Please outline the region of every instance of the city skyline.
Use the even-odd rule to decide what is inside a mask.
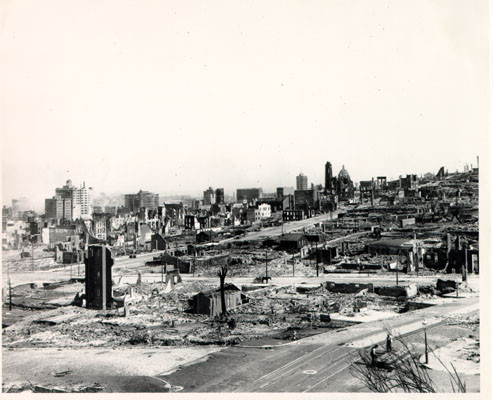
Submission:
[[[168,197],[168,198],[184,196],[202,200],[205,192],[199,188],[190,191],[180,192],[176,192],[170,191],[162,193],[151,188],[143,188],[139,187],[126,192],[119,190],[111,192],[103,190],[94,190],[94,198],[97,199],[104,195],[112,197],[121,197],[121,205],[125,204],[125,197],[129,192],[148,191],[152,193],[156,193],[160,198],[159,202],[162,203],[161,198]],[[10,207],[12,200],[20,200],[27,201],[29,208],[37,212],[44,212],[46,196],[39,195],[44,198],[38,201],[24,196],[15,196],[3,202],[3,206]],[[308,189],[312,184],[317,185],[321,185],[325,188],[323,180],[316,182],[310,180],[310,177],[303,173],[298,173],[294,178],[294,184],[278,185],[273,188],[265,188],[261,185],[255,186],[263,189],[263,193],[274,193],[278,187],[291,187],[296,189],[297,178],[301,174],[308,179]],[[236,193],[237,189],[244,189],[248,187],[244,185],[228,189],[227,191],[222,188],[217,188],[224,190],[226,197],[236,197]],[[476,158],[476,164],[472,163],[464,164],[462,169],[455,169],[459,172],[463,172],[464,167],[477,167],[478,158]],[[358,185],[360,181],[376,178],[377,174],[371,177],[364,177],[353,182]],[[429,173],[436,174],[438,171],[428,171],[424,173],[417,173],[414,171],[410,172],[419,176]],[[73,185],[82,187],[86,185],[85,179],[79,184]],[[395,177],[386,176],[388,180],[392,180],[399,179],[399,176]],[[450,170],[444,165],[444,170],[451,173],[456,172]],[[67,181],[73,181],[69,178],[64,182],[55,187],[62,186]],[[333,171],[334,176],[338,176],[339,170]],[[404,177],[408,174],[400,174]],[[350,175],[352,174],[348,171]],[[382,174],[377,175],[381,176]]]

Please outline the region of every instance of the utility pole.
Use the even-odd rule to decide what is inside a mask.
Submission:
[[[265,265],[266,271],[265,275],[267,279],[268,276],[268,263],[267,254],[267,250],[266,248],[265,259]]]
[[[162,266],[161,277],[161,283],[165,282],[164,281],[164,270],[166,266],[167,260],[166,261],[167,257],[167,250],[165,250],[164,255],[164,262]]]
[[[32,272],[34,272],[34,247],[33,236],[31,236],[31,260]]]
[[[196,249],[194,246],[194,251],[193,266],[192,272],[193,274],[193,278],[195,274],[196,264]]]
[[[8,281],[9,291],[9,310],[12,310],[12,296],[11,283],[10,276]]]
[[[424,331],[425,349],[425,364],[428,364],[429,362],[428,349],[427,336],[426,323],[424,323]]]
[[[396,286],[400,285],[399,284],[398,277],[400,262],[400,252],[399,252],[397,257],[396,268]]]
[[[12,295],[11,286],[10,271],[10,267],[8,267],[8,278],[9,296],[9,310],[12,310]]]
[[[316,260],[316,273],[317,275],[315,276],[319,277],[319,273],[318,256],[318,241],[316,244],[316,254],[315,252]]]
[[[101,248],[102,252],[102,308],[105,312],[107,308],[107,279],[106,258],[106,246],[102,244]]]

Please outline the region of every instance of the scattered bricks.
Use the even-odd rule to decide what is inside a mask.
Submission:
[[[397,286],[391,286],[375,287],[375,293],[380,296],[399,297],[413,297],[417,295],[417,287],[414,283],[410,285],[405,287]]]
[[[436,286],[438,291],[443,294],[450,293],[455,291],[457,287],[457,285],[456,281],[452,280],[446,280],[438,279],[437,282],[437,286]]]
[[[331,322],[331,318],[329,314],[320,314],[320,322],[324,322],[329,323]]]
[[[357,293],[365,289],[366,289],[370,292],[374,292],[374,288],[373,284],[365,284],[359,283],[361,284],[351,283],[344,283],[326,282],[326,289],[331,292],[340,293]]]

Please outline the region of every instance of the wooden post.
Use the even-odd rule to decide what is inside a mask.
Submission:
[[[267,255],[267,251],[266,249],[265,258],[265,263],[266,272],[265,274],[267,280],[268,274],[268,266]]]
[[[319,277],[319,273],[318,256],[318,241],[316,244],[316,254],[315,252],[316,260],[316,273],[317,275],[315,276]]]
[[[10,276],[8,280],[9,292],[9,310],[12,310],[12,294],[11,283]]]
[[[398,254],[396,265],[396,286],[400,285],[399,284],[398,278],[398,274],[400,262],[400,251]]]
[[[106,289],[107,274],[106,265],[106,247],[107,246],[103,245],[101,246],[102,252],[102,309],[105,310],[107,306],[106,301],[107,296]]]
[[[425,347],[425,364],[427,364],[429,363],[428,348],[427,337],[426,324],[424,328]]]

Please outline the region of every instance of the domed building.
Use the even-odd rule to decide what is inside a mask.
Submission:
[[[352,181],[348,172],[343,165],[338,175],[336,187],[336,192],[338,196],[338,201],[345,201],[354,198],[354,186]]]
[[[327,162],[325,166],[325,194],[329,196],[337,195],[337,201],[346,201],[350,199],[354,198],[354,186],[348,171],[345,169],[344,165],[337,176],[332,176],[332,166],[330,162]]]

